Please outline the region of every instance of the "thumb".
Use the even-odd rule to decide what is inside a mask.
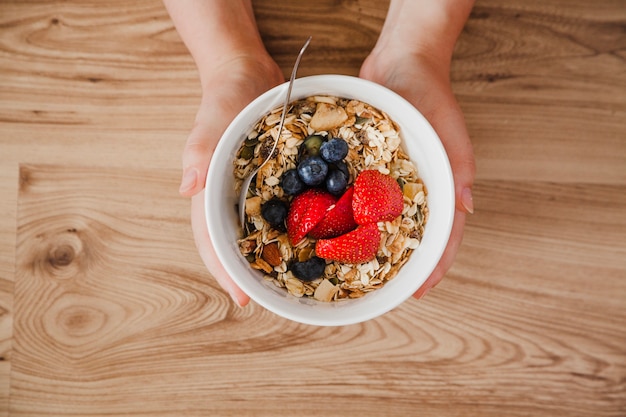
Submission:
[[[462,133],[454,140],[445,145],[453,173],[455,186],[456,205],[456,209],[469,214],[473,214],[474,210],[474,204],[471,191],[474,181],[476,168],[472,145],[468,134],[464,124],[458,126],[463,126]],[[460,112],[455,116],[463,119]]]
[[[187,140],[182,156],[183,170],[182,178],[179,190],[180,194],[187,197],[194,196],[204,188],[211,158],[220,139],[232,119],[250,102],[254,95],[250,97],[238,95],[225,96],[220,88],[215,88],[208,94],[204,94],[193,126]],[[221,103],[216,105],[213,103]]]
[[[219,91],[214,94],[204,94],[193,125],[186,142],[182,156],[182,162],[183,172],[179,191],[182,196],[190,197],[195,195],[204,189],[209,165],[216,147],[229,122],[243,106],[241,104],[231,105],[219,99]],[[211,103],[221,102],[223,105],[217,106]]]
[[[218,139],[211,130],[210,125],[202,121],[196,120],[185,145],[182,158],[183,166],[183,173],[179,191],[182,196],[192,196],[201,191],[204,187],[210,161],[216,146]]]

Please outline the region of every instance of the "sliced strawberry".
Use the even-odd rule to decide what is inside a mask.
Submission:
[[[320,222],[328,210],[336,201],[336,197],[325,191],[314,189],[310,189],[295,197],[291,202],[286,222],[288,237],[293,245],[297,244]]]
[[[310,236],[316,239],[325,239],[338,236],[348,232],[358,227],[353,216],[352,202],[354,187],[349,187],[337,202],[334,207],[329,210],[323,218],[311,231]]]
[[[354,218],[357,224],[366,224],[393,220],[402,213],[404,205],[403,200],[403,193],[398,183],[391,176],[383,174],[376,170],[365,170],[360,173],[356,179],[354,185],[354,193],[352,206],[354,214]]]
[[[358,226],[355,230],[331,239],[321,239],[316,242],[315,251],[316,255],[324,259],[353,264],[358,263],[368,262],[376,256],[380,243],[381,237],[376,223],[369,223],[369,224]]]

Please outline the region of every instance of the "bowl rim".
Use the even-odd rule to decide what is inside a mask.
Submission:
[[[443,186],[440,191],[445,202],[443,211],[437,214],[440,225],[439,235],[436,239],[437,246],[430,249],[431,258],[425,260],[426,265],[421,277],[410,286],[403,287],[404,293],[396,288],[394,302],[376,303],[380,298],[375,294],[396,283],[404,268],[381,288],[358,299],[326,303],[311,299],[303,300],[287,293],[284,289],[279,289],[287,295],[280,297],[275,293],[270,296],[262,277],[253,279],[265,285],[252,284],[250,280],[243,278],[238,274],[249,275],[254,272],[238,249],[231,244],[225,245],[213,240],[224,228],[223,221],[216,218],[223,216],[211,216],[210,204],[212,197],[219,198],[219,193],[213,195],[212,191],[223,185],[224,168],[232,167],[233,150],[238,150],[242,138],[265,113],[281,105],[288,87],[287,82],[274,87],[252,101],[236,116],[223,133],[213,155],[224,156],[212,159],[207,175],[205,186],[205,218],[209,235],[218,258],[231,278],[251,299],[266,309],[278,315],[300,323],[322,326],[342,326],[366,321],[381,315],[398,306],[412,296],[432,273],[443,254],[451,233],[455,207],[454,184],[450,163],[440,138],[426,119],[410,102],[386,87],[358,77],[334,74],[306,76],[295,80],[290,101],[314,95],[329,95],[356,99],[367,103],[389,114],[396,123],[403,125],[388,110],[372,102],[389,100],[410,114],[412,123],[427,131],[424,137],[428,141],[436,161],[442,165],[437,165]],[[305,313],[306,309],[295,309],[287,307],[298,303],[324,305],[321,309],[334,311],[314,316]],[[361,303],[367,298],[370,309],[359,308],[359,317],[340,315],[347,310],[346,303]],[[359,92],[365,88],[376,100],[362,98],[366,95]],[[241,270],[241,259],[246,262],[248,272]],[[284,302],[285,297],[295,299]],[[265,110],[253,115],[260,108]],[[318,91],[312,95],[306,91]],[[403,135],[403,146],[407,139]],[[421,166],[416,164],[419,171]]]

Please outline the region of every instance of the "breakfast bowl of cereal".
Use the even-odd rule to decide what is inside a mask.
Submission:
[[[209,234],[218,257],[231,278],[254,301],[275,314],[305,324],[335,326],[359,323],[379,316],[398,306],[418,290],[434,269],[442,255],[450,235],[454,212],[454,186],[450,165],[442,143],[426,119],[408,102],[387,88],[360,78],[340,75],[320,75],[295,79],[282,130],[278,127],[288,83],[277,86],[254,100],[228,126],[217,146],[207,176],[205,197],[206,217]],[[244,179],[261,166],[245,195],[245,218],[243,226],[238,217],[238,201]]]

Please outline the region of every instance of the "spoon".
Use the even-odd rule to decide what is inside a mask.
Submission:
[[[290,78],[286,96],[283,107],[277,135],[272,148],[267,157],[244,181],[241,190],[239,198],[239,217],[242,228],[246,229],[245,214],[245,203],[251,182],[253,178],[264,165],[271,159],[281,135],[284,123],[293,85],[298,67],[302,56],[305,50],[308,46],[313,36],[310,36],[301,49],[294,64]]]

